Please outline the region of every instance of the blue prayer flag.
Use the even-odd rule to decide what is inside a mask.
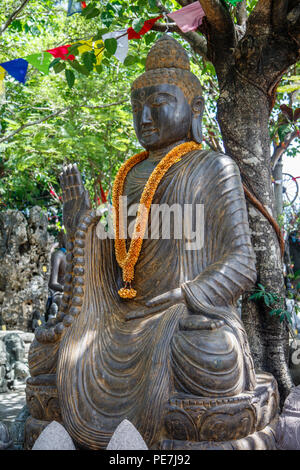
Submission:
[[[26,80],[26,75],[28,67],[28,62],[25,60],[21,58],[17,59],[16,59],[6,62],[0,64],[10,75],[20,82],[24,84]]]
[[[67,16],[73,15],[74,13],[78,13],[82,11],[82,2],[80,1],[69,0],[68,3],[68,7]]]

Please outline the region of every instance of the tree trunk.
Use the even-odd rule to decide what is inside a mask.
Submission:
[[[280,157],[273,171],[274,184],[274,188],[275,206],[277,217],[283,214],[283,192],[282,194],[283,188],[282,180],[283,176],[283,170],[282,157]]]
[[[250,190],[268,210],[272,216],[276,217],[274,209],[274,196],[271,179],[270,150],[270,140],[268,127],[269,115],[269,105],[268,96],[260,89],[241,77],[233,71],[231,75],[227,74],[225,83],[220,83],[221,92],[218,104],[218,120],[224,141],[226,152],[234,158],[240,169],[243,181]],[[288,369],[286,354],[288,343],[288,329],[285,323],[280,323],[278,317],[270,316],[270,308],[263,303],[259,303],[249,300],[249,293],[243,298],[242,316],[248,336],[256,368],[271,372],[277,380],[282,401],[284,400],[293,385]],[[285,291],[283,275],[283,262],[276,233],[271,225],[259,211],[249,204],[248,209],[249,219],[252,241],[256,256],[257,279],[267,290],[275,292],[280,296],[285,296]]]

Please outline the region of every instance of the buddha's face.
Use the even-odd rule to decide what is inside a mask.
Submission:
[[[192,112],[189,104],[180,88],[175,85],[163,84],[133,90],[131,97],[132,105],[134,127],[138,140],[143,147],[148,150],[154,150],[162,148],[176,142],[187,138],[191,125]]]

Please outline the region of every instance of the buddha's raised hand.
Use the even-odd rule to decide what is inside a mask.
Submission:
[[[91,204],[89,194],[85,189],[82,181],[81,176],[76,164],[72,165],[70,164],[64,168],[60,176],[60,184],[63,194],[63,222],[69,239],[73,238],[81,217],[87,210],[91,209]]]

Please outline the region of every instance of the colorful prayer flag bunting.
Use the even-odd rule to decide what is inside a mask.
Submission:
[[[203,18],[205,14],[198,0],[197,1],[182,8],[174,12],[168,14],[167,16],[171,18],[184,33],[191,31],[195,31],[202,23]]]
[[[49,66],[52,61],[53,61],[53,55],[52,55],[48,52],[44,52],[40,53],[34,54],[24,57],[29,63],[42,72],[47,75],[49,72]]]
[[[143,26],[139,32],[138,33],[131,27],[127,29],[128,37],[129,40],[134,39],[140,39],[142,35],[146,34],[149,30],[151,30],[156,21],[157,21],[164,16],[162,15],[158,16],[158,17],[145,21]]]
[[[124,61],[128,53],[128,36],[127,31],[128,30],[125,29],[114,32],[108,33],[103,35],[102,39],[103,39],[104,42],[106,39],[115,38],[117,41],[117,48],[115,53],[114,54],[117,59],[121,62],[124,63]]]
[[[104,50],[104,45],[103,40],[94,41],[91,39],[92,40],[84,41],[80,41],[81,44],[78,48],[78,52],[81,54],[88,51],[92,51],[94,48],[94,52],[96,57],[96,64],[94,65],[100,65],[103,56]]]
[[[15,59],[7,62],[1,63],[0,66],[6,70],[10,75],[20,82],[24,84],[26,80],[26,75],[28,67],[28,62],[25,60],[21,58],[17,59]]]
[[[52,56],[56,58],[60,58],[64,60],[74,60],[75,58],[75,56],[71,54],[69,56],[69,54],[68,50],[71,45],[64,45],[53,49],[47,50]]]
[[[5,87],[4,80],[6,72],[4,68],[0,66],[0,96],[3,96],[5,93]]]
[[[86,7],[86,2],[84,1],[79,1],[69,0],[68,3],[67,17],[68,16],[70,16],[76,13],[80,13],[84,7],[85,9]]]

